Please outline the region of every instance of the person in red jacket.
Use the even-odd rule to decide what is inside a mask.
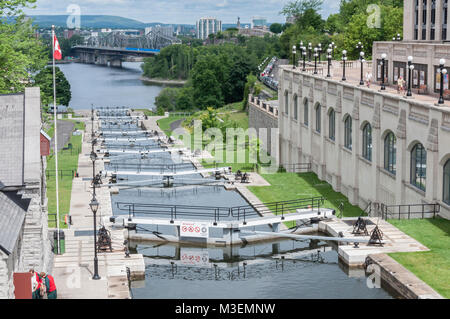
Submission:
[[[32,299],[42,299],[40,293],[40,289],[42,284],[42,280],[39,275],[34,269],[30,269],[29,272],[31,273],[32,277],[31,276],[32,284]]]
[[[46,287],[47,299],[57,299],[57,291],[54,279],[51,275],[48,275],[43,272],[40,275],[42,279],[43,283]]]

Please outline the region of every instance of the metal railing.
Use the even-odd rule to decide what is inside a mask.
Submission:
[[[418,218],[420,219],[431,218],[435,218],[440,211],[440,204],[423,204],[389,205],[381,204],[380,208],[381,210],[381,216],[383,220],[392,219],[414,219]]]
[[[203,206],[177,205],[151,204],[130,203],[120,202],[116,203],[118,210],[124,213],[127,213],[130,219],[137,216],[156,215],[163,215],[165,218],[170,216],[171,224],[174,220],[186,218],[194,218],[198,217],[211,219],[216,223],[221,220],[230,219],[246,222],[249,217],[258,217],[267,213],[272,213],[284,219],[284,215],[290,213],[295,212],[299,209],[303,209],[320,210],[324,202],[324,197],[312,197],[314,198],[299,199],[287,201],[283,201],[233,207]]]
[[[144,171],[149,170],[149,171],[154,170],[160,171],[161,173],[168,172],[177,173],[180,169],[181,171],[186,170],[196,170],[192,163],[170,164],[146,164],[136,163],[137,164],[130,163],[111,164],[111,162],[108,166],[108,170],[112,170],[116,172],[119,170],[123,170],[132,169],[133,171],[140,172]]]

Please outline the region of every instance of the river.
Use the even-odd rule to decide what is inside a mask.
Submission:
[[[74,63],[57,65],[65,75],[71,86],[72,98],[69,106],[75,110],[86,109],[90,109],[92,103],[95,106],[124,106],[132,108],[145,108],[154,109],[154,105],[155,99],[163,88],[162,86],[147,83],[140,80],[142,73],[141,66],[142,62],[123,62],[123,68],[114,68],[89,64]]]

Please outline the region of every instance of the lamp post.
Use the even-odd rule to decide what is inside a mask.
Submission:
[[[334,42],[333,41],[330,45],[329,43],[329,47],[332,51],[332,56],[334,56],[334,50],[337,48]]]
[[[364,85],[363,74],[364,63],[365,61],[364,56],[365,54],[362,50],[360,53],[361,72],[360,79],[360,85],[362,86]]]
[[[312,48],[312,43],[309,43],[308,46],[308,61],[311,62]]]
[[[332,50],[333,49],[329,48],[327,50],[328,56],[327,54],[328,62],[328,70],[327,77],[330,78],[331,76],[330,70],[331,68],[332,56],[331,54]]]
[[[93,172],[92,176],[93,186],[93,192],[94,198],[96,194],[95,175],[95,162],[97,158],[97,155],[93,150],[90,155],[90,158],[93,164]]]
[[[382,76],[381,90],[386,90],[385,83],[385,61],[387,56],[384,52],[381,56],[382,59],[381,64],[381,78]]]
[[[343,74],[342,81],[346,81],[346,77],[345,73],[346,67],[347,55],[347,51],[345,50],[342,51],[343,57],[342,55],[343,67]]]
[[[316,48],[318,47],[314,48],[314,73],[315,75],[318,74],[317,69],[317,62],[318,52],[318,48]]]
[[[93,214],[94,218],[94,274],[92,278],[94,280],[100,280],[101,278],[98,273],[98,268],[97,247],[97,241],[96,220],[96,214],[98,210],[99,206],[99,204],[94,195],[89,205]]]
[[[412,81],[412,72],[414,68],[414,65],[412,65],[413,59],[413,57],[412,56],[408,56],[408,88],[406,96],[409,97],[413,96],[412,95],[411,89]]]
[[[306,47],[303,46],[302,48],[303,62],[303,67],[302,71],[305,72],[306,70],[306,57],[307,53],[306,51]]]
[[[318,46],[318,59],[319,63],[321,61],[322,47],[321,43],[319,43]]]
[[[296,48],[295,44],[292,48],[293,62],[293,69],[297,68],[296,67],[296,62],[295,64],[296,58]]]
[[[444,80],[444,76],[447,74],[447,70],[444,68],[446,60],[444,59],[440,59],[440,66],[439,64],[440,72],[440,95],[439,99],[438,104],[444,104],[443,91]]]
[[[356,49],[357,49],[361,52],[364,47],[361,42],[358,42],[357,46],[356,44]]]

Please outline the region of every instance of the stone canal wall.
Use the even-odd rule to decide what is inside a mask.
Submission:
[[[442,296],[408,270],[386,254],[374,254],[368,256],[368,261],[373,264],[379,266],[381,279],[381,282],[386,285],[400,296],[407,299],[443,299]]]
[[[278,102],[276,101],[264,101],[260,100],[256,97],[249,95],[249,128],[253,128],[256,129],[262,142],[262,148],[266,150],[270,156],[274,153],[272,147],[277,147],[277,145],[273,145],[272,141],[278,141],[278,136],[274,140],[271,135],[277,131],[271,129],[278,129],[278,108],[273,104]],[[265,129],[266,131],[261,131],[261,129]]]

